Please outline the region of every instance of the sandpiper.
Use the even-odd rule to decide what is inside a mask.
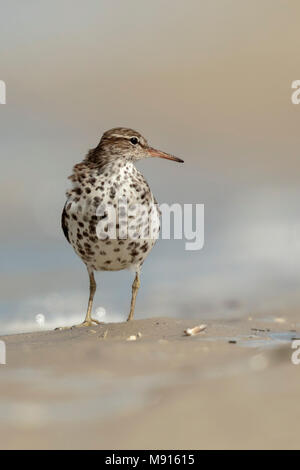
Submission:
[[[87,311],[84,322],[78,326],[89,326],[101,323],[91,316],[93,300],[96,289],[94,271],[115,271],[125,269],[134,269],[135,277],[132,287],[132,293],[130,313],[127,320],[133,319],[137,293],[140,286],[140,272],[142,264],[153,247],[159,235],[160,225],[160,214],[158,206],[148,184],[141,173],[134,167],[134,162],[144,158],[153,157],[159,157],[179,162],[183,160],[149,146],[146,139],[138,132],[128,128],[118,127],[104,133],[97,147],[89,151],[82,162],[75,165],[71,177],[72,187],[67,193],[67,201],[62,212],[62,228],[67,239],[71,244],[77,254],[86,265],[90,282],[90,292]],[[113,211],[115,216],[111,218]]]

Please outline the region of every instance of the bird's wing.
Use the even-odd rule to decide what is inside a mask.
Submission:
[[[66,206],[67,203],[66,203],[63,210],[61,218],[61,223],[62,229],[67,240],[70,244],[69,234],[68,231],[67,219]]]

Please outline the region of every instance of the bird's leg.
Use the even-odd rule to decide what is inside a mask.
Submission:
[[[94,277],[93,271],[88,271],[90,283],[90,293],[89,298],[88,307],[86,315],[84,322],[78,325],[75,325],[71,327],[65,327],[57,328],[57,330],[64,330],[73,328],[93,326],[91,325],[96,324],[100,325],[102,323],[92,318],[91,315],[92,308],[94,296],[96,291],[96,283]]]
[[[85,319],[83,323],[75,326],[78,327],[91,326],[94,324],[100,324],[102,323],[97,320],[92,318],[91,314],[92,310],[94,296],[96,291],[96,284],[93,271],[88,271],[90,283],[90,292],[87,311]]]
[[[131,306],[129,315],[127,319],[127,321],[129,321],[133,319],[135,307],[136,299],[139,287],[140,287],[140,279],[139,272],[136,272],[136,276],[134,281],[132,285],[132,291]]]

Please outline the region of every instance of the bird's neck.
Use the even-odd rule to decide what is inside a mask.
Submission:
[[[132,162],[128,160],[122,155],[118,153],[105,152],[101,147],[96,147],[95,149],[91,149],[87,154],[83,162],[92,167],[102,169],[110,167],[115,167],[116,172],[118,168],[122,168],[128,164],[132,165]]]

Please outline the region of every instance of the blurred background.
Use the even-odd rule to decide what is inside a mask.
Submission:
[[[1,4],[0,31],[0,77],[7,85],[7,105],[0,105],[1,135],[1,205],[0,288],[1,293],[0,334],[37,328],[36,315],[45,315],[45,329],[80,321],[85,313],[88,291],[88,280],[84,265],[64,239],[60,226],[60,216],[72,166],[83,158],[88,149],[96,145],[104,131],[114,126],[127,126],[139,130],[152,145],[185,159],[184,166],[161,160],[147,160],[138,164],[159,202],[205,203],[205,247],[199,252],[185,252],[184,241],[159,241],[144,265],[141,288],[137,303],[136,318],[151,316],[191,316],[199,318],[237,316],[259,311],[282,311],[299,305],[300,254],[299,198],[299,131],[300,107],[291,103],[291,82],[300,78],[299,63],[299,2],[291,0],[254,0],[250,2],[235,0],[155,0],[148,2],[133,0],[65,0],[46,2],[12,0]],[[105,307],[107,321],[125,320],[129,308],[132,272],[97,273],[98,289],[94,308]]]

